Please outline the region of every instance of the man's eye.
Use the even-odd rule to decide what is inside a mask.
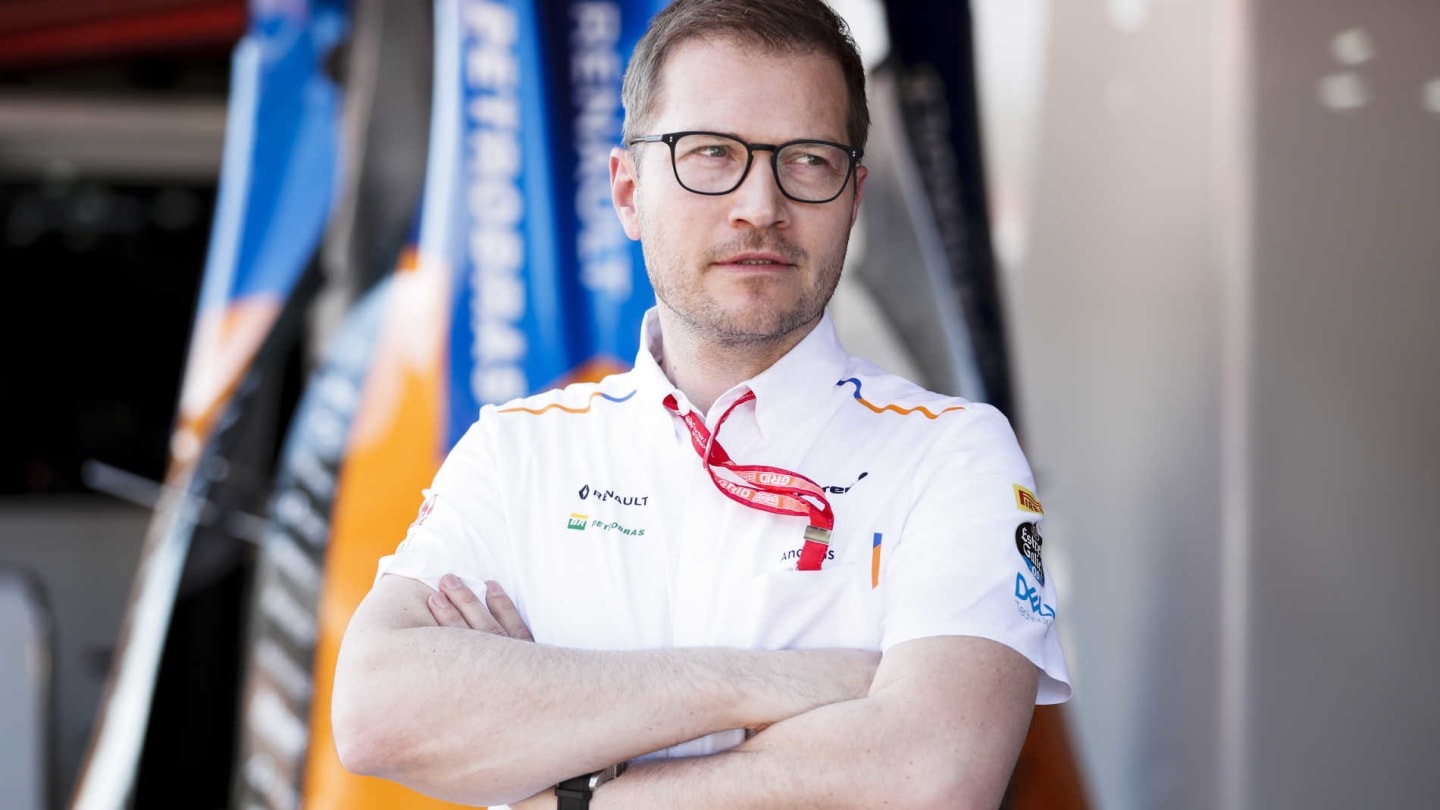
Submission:
[[[690,154],[695,157],[721,159],[729,158],[733,155],[734,149],[730,145],[724,144],[704,144],[696,147],[690,150]]]
[[[785,155],[784,160],[787,164],[800,168],[831,168],[836,164],[829,156],[820,152],[796,150]]]

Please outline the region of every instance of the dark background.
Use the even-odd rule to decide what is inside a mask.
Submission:
[[[62,133],[54,133],[55,152],[45,155],[46,132],[28,132],[33,145],[23,156],[9,155],[0,172],[0,330],[0,423],[7,427],[0,449],[0,496],[93,494],[81,473],[88,458],[156,482],[163,477],[182,368],[207,249],[219,170],[217,142],[213,171],[111,171],[101,163],[72,159],[63,153]],[[136,104],[208,101],[223,105],[228,93],[231,49],[243,31],[244,3],[181,2],[38,3],[0,2],[0,98],[25,105],[48,104],[80,109],[93,100]],[[103,145],[106,132],[87,133]]]
[[[0,425],[0,500],[11,504],[0,560],[37,572],[40,593],[54,614],[49,807],[68,801],[86,743],[93,705],[112,661],[118,613],[95,615],[100,604],[119,606],[123,581],[105,572],[133,567],[146,511],[137,511],[165,477],[168,449],[215,209],[233,50],[243,33],[248,15],[244,1],[157,0],[40,2],[0,0],[0,281]],[[248,569],[234,564],[178,601],[159,677],[171,697],[153,714],[135,797],[140,806],[167,806],[178,794],[194,807],[223,807],[231,758],[242,600]],[[129,487],[98,484],[95,464],[134,476]],[[55,515],[92,515],[84,530],[60,531]]]

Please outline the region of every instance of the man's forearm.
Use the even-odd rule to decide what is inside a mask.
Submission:
[[[870,673],[859,661],[868,654],[846,651],[768,652],[715,648],[622,652],[577,650],[545,646],[486,633],[435,626],[368,625],[363,622],[346,634],[337,671],[333,709],[337,744],[348,769],[393,779],[435,796],[472,803],[499,803],[527,796],[558,780],[718,731],[767,724],[819,706],[865,693]]]
[[[832,704],[780,722],[733,750],[705,757],[639,763],[597,791],[591,805],[596,810],[642,807],[661,807],[688,810],[759,808],[935,808],[994,808],[999,805],[1029,724],[1036,680],[1034,669],[1014,653],[980,639],[944,639],[913,642],[899,653],[929,665],[920,675],[890,682],[866,698]],[[936,694],[924,681],[951,678],[973,685],[966,694],[936,704]]]
[[[884,713],[868,698],[816,708],[811,712],[780,722],[735,749],[704,757],[634,763],[622,778],[606,784],[591,801],[593,810],[615,810],[638,807],[692,808],[824,808],[828,810],[853,807],[920,807],[894,785],[910,783],[914,776],[886,770],[885,739],[894,736],[892,730],[875,724],[885,722]],[[902,745],[903,738],[890,741]]]

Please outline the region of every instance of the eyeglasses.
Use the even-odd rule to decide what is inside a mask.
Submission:
[[[738,188],[747,176],[757,150],[770,151],[773,172],[780,190],[790,200],[807,203],[826,203],[840,196],[864,150],[837,143],[818,140],[796,140],[778,144],[748,143],[724,134],[702,131],[684,131],[633,138],[628,144],[664,142],[669,146],[675,177],[682,187],[694,193],[715,196],[729,194]]]

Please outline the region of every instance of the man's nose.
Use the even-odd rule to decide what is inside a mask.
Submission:
[[[780,189],[774,170],[773,163],[768,154],[763,155],[756,153],[749,171],[739,187],[731,195],[731,209],[730,218],[733,224],[747,223],[757,228],[782,227],[788,222],[789,202]]]

